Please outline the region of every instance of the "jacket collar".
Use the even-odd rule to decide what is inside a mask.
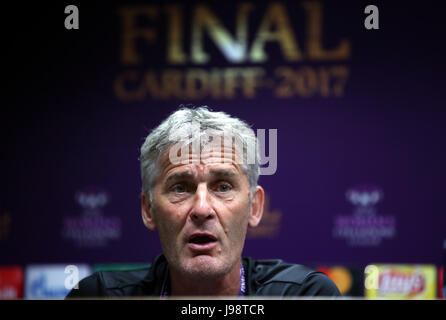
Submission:
[[[141,285],[144,291],[149,295],[156,296],[160,295],[164,279],[167,277],[168,268],[168,264],[166,259],[164,255],[160,254],[153,259],[150,269],[146,276],[141,280]]]

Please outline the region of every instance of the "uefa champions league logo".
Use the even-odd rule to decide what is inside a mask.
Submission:
[[[115,240],[121,238],[121,218],[114,216],[108,217],[104,215],[104,209],[111,200],[111,196],[105,189],[98,187],[86,187],[75,193],[74,198],[75,202],[80,206],[82,210],[80,216],[69,216],[64,218],[63,222],[62,237],[72,241],[80,247],[103,247],[107,245],[110,240]]]
[[[334,227],[332,233],[333,237],[337,239],[345,239],[348,246],[355,247],[376,247],[380,245],[383,239],[390,239],[394,237],[396,232],[396,224],[395,217],[391,215],[384,215],[378,214],[377,205],[383,200],[384,196],[382,189],[377,186],[371,185],[361,185],[349,188],[345,193],[345,197],[348,202],[353,205],[353,210],[351,215],[336,215],[334,221]]]
[[[99,214],[103,208],[108,204],[110,200],[110,196],[104,189],[92,187],[88,187],[80,191],[75,194],[75,200],[83,209],[83,213],[87,215],[92,215]]]
[[[347,200],[351,202],[355,206],[367,207],[374,206],[382,199],[383,195],[382,191],[378,188],[373,186],[362,186],[347,190],[346,195]]]
[[[367,216],[371,216],[376,214],[376,205],[382,200],[384,196],[383,191],[379,187],[370,185],[361,185],[348,189],[345,194],[346,200],[350,202],[354,207],[354,214],[357,215]]]

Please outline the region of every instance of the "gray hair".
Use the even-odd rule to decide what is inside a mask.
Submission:
[[[208,106],[201,106],[203,107],[193,108],[182,107],[173,113],[166,119],[147,136],[141,148],[140,158],[142,185],[142,191],[148,195],[151,203],[152,201],[152,190],[155,181],[159,173],[159,161],[162,155],[173,145],[177,143],[188,144],[193,140],[200,139],[201,146],[203,145],[202,138],[206,131],[216,132],[221,136],[230,136],[243,143],[243,154],[245,157],[249,150],[255,150],[254,161],[242,161],[241,166],[248,179],[250,190],[250,200],[257,185],[260,171],[259,166],[260,153],[258,141],[253,130],[247,123],[224,112],[216,112],[208,110]],[[199,132],[193,131],[193,123],[199,123]]]

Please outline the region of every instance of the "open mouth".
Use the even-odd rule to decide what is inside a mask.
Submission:
[[[190,236],[188,242],[189,248],[190,248],[195,251],[204,251],[212,249],[216,244],[217,240],[213,235],[205,233],[195,233]]]

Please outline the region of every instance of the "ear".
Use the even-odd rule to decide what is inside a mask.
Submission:
[[[257,186],[255,191],[253,195],[251,207],[251,213],[248,222],[248,226],[252,228],[252,227],[256,227],[259,223],[261,219],[263,214],[264,198],[264,191],[262,187],[258,186]]]
[[[151,203],[150,202],[148,194],[144,192],[142,192],[141,197],[141,207],[142,219],[146,227],[151,230],[155,230],[156,229],[156,225],[153,213],[154,209]]]

